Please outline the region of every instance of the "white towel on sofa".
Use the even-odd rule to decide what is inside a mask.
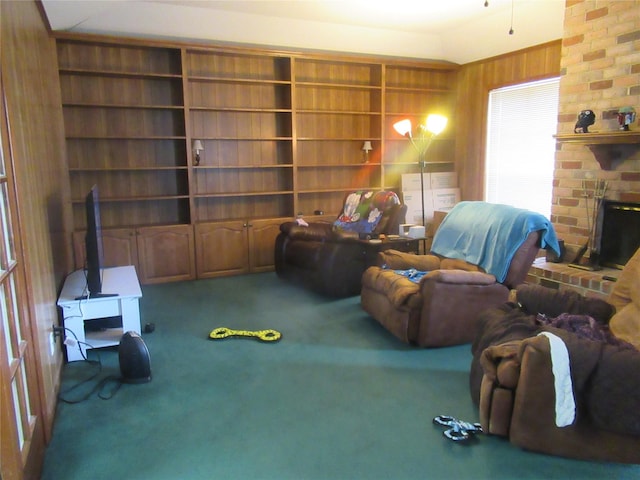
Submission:
[[[550,344],[552,367],[554,379],[555,396],[556,426],[563,427],[573,424],[575,417],[575,401],[572,384],[570,368],[570,362],[567,347],[561,338],[550,332],[542,332],[538,334],[547,337]]]

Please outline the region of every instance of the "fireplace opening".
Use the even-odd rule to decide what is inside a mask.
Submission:
[[[599,253],[599,264],[608,267],[622,269],[640,246],[640,204],[636,203],[621,202],[604,200],[602,204]]]

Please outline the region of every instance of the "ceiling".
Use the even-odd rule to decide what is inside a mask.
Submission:
[[[304,50],[345,52],[449,61],[462,64],[562,38],[565,0],[489,0],[486,8],[483,0],[243,0],[227,1],[205,0],[41,0],[52,29],[63,31],[193,41],[219,42]],[[508,34],[512,26],[515,33]]]

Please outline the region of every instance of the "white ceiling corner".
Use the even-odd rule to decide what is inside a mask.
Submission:
[[[484,0],[239,0],[232,1],[186,0],[41,0],[53,30],[194,41],[198,40],[286,48],[382,55],[449,61],[462,64],[562,38],[565,0],[489,0],[489,6],[484,8]],[[514,34],[509,36],[512,12]]]

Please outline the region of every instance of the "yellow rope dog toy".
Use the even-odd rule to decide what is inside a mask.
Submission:
[[[224,327],[220,327],[211,331],[208,338],[215,340],[220,340],[228,338],[250,338],[262,341],[263,342],[277,342],[282,338],[282,334],[278,331],[269,329],[269,330],[250,331],[244,330],[234,330]]]

